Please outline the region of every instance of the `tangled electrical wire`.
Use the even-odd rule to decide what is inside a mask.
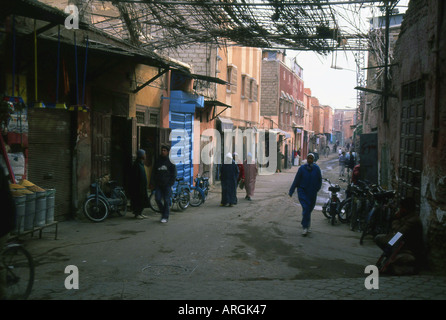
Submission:
[[[359,17],[360,10],[366,5],[374,5],[382,3],[394,3],[398,1],[364,1],[308,0],[301,1],[293,0],[182,0],[178,1],[168,0],[89,0],[86,7],[90,7],[95,26],[116,36],[127,39],[136,45],[159,51],[166,49],[184,47],[195,43],[233,44],[252,47],[299,50],[310,50],[323,54],[335,50],[360,50],[367,45],[367,34],[363,32],[364,28]]]

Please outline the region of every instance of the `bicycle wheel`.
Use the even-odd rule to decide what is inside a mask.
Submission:
[[[152,192],[150,196],[149,197],[149,205],[152,210],[158,213],[161,213],[161,210],[160,210],[156,201],[155,192]]]
[[[204,201],[204,200],[201,193],[197,189],[197,187],[192,187],[192,189],[190,195],[190,205],[193,207],[197,207],[201,205]]]
[[[351,200],[350,198],[342,201],[339,207],[338,212],[338,217],[341,223],[345,223],[349,221],[351,214]]]
[[[324,216],[328,219],[331,219],[330,210],[330,200],[329,200],[323,205],[322,210],[322,212]]]
[[[351,207],[350,224],[350,229],[354,232],[358,224],[358,201],[356,197],[352,199],[351,203]]]
[[[87,218],[94,222],[100,222],[107,218],[109,212],[108,207],[106,203],[103,199],[99,198],[97,199],[94,197],[92,197],[87,199],[84,205],[84,213]]]
[[[26,249],[19,245],[10,245],[4,250],[2,257],[2,262],[6,272],[6,300],[24,300],[28,298],[32,290],[34,279],[34,265],[32,257]]]
[[[187,189],[182,189],[178,197],[178,206],[181,211],[184,211],[189,206],[190,202],[190,191]]]
[[[364,238],[368,235],[373,235],[375,227],[376,221],[376,216],[377,212],[375,211],[378,209],[374,208],[369,212],[369,213],[366,219],[366,220],[360,239],[360,243],[362,246]]]
[[[127,198],[125,194],[121,189],[118,193],[118,196],[121,200],[121,204],[117,206],[117,214],[120,216],[125,216],[127,212]]]

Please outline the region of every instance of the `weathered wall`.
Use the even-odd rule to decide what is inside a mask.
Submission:
[[[279,62],[272,60],[262,60],[262,80],[261,85],[262,91],[260,107],[260,114],[263,116],[274,116],[278,114],[279,98],[279,89],[278,85],[279,81]]]
[[[392,92],[397,94],[398,99],[389,99],[388,122],[382,124],[383,116],[381,112],[380,117],[379,142],[380,158],[386,160],[389,167],[386,168],[391,187],[396,189],[400,180],[399,173],[401,125],[402,99],[402,88],[405,84],[424,79],[425,87],[422,165],[421,180],[420,215],[423,223],[424,233],[430,266],[437,271],[446,272],[446,136],[444,132],[446,125],[446,85],[445,81],[446,67],[446,26],[443,21],[445,13],[445,6],[444,1],[411,0],[403,24],[395,55],[398,68],[392,69]]]

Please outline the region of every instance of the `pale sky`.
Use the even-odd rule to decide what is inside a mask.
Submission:
[[[318,98],[321,105],[328,105],[334,108],[356,107],[356,81],[356,64],[353,56],[353,52],[342,52],[342,51],[331,53],[325,56],[320,55],[314,52],[306,51],[289,51],[287,54],[288,58],[296,57],[296,61],[303,69],[304,86],[311,89],[313,96]],[[331,68],[333,66],[339,69]],[[343,68],[341,71],[339,68]]]
[[[347,51],[348,52],[340,51],[323,55],[308,51],[293,51],[287,50],[287,59],[291,60],[295,57],[298,64],[303,68],[304,86],[311,89],[312,95],[318,98],[321,105],[328,105],[334,108],[355,108],[357,105],[357,90],[353,89],[357,86],[356,68],[356,64],[354,56],[357,52]],[[369,26],[368,19],[374,16],[381,15],[378,9],[371,10],[365,7],[361,11],[361,16],[360,21],[354,21],[356,15],[352,15],[348,16],[349,20],[353,22],[356,28],[360,28],[366,32]],[[409,0],[400,0],[397,7],[400,13],[406,12]],[[365,58],[365,67],[367,67],[367,52]],[[336,67],[337,69],[331,68]]]

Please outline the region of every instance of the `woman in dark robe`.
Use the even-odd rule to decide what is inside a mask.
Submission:
[[[225,159],[221,169],[221,185],[222,195],[221,202],[220,206],[224,206],[228,205],[231,206],[237,203],[236,190],[237,181],[239,173],[239,170],[237,165],[233,159],[232,155],[229,152],[225,157]]]

